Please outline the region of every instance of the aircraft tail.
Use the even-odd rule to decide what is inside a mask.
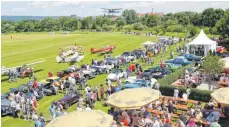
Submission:
[[[92,54],[93,52],[94,54],[95,49],[93,48],[90,49]]]

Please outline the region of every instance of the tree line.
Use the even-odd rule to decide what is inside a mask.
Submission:
[[[135,10],[124,10],[121,15],[114,20],[112,18],[105,16],[97,16],[95,17],[89,16],[82,19],[79,18],[74,15],[70,16],[64,16],[56,18],[47,17],[41,20],[30,20],[14,21],[16,22],[10,21],[1,21],[1,27],[2,33],[13,32],[39,32],[46,31],[44,32],[57,31],[73,31],[83,29],[95,29],[96,31],[123,30],[129,31],[134,30],[138,30],[155,31],[156,33],[175,32],[180,32],[187,33],[190,35],[194,35],[198,33],[198,29],[202,28],[206,33],[215,34],[219,34],[224,36],[228,36],[229,30],[228,26],[229,22],[228,21],[228,17],[229,9],[225,10],[221,9],[206,8],[203,12],[199,13],[190,11],[173,13],[169,13],[162,16],[150,15],[146,15],[138,17]]]

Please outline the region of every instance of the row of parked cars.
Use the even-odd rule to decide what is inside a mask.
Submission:
[[[161,68],[161,66],[155,66],[148,69],[144,71],[142,75],[143,77],[143,79],[139,79],[135,76],[133,77],[129,77],[126,81],[125,79],[125,84],[120,88],[121,87],[116,87],[115,90],[117,92],[123,89],[137,88],[144,87],[150,87],[150,88],[154,87],[157,82],[157,79],[162,78],[165,76],[170,74],[176,70],[182,67],[192,63],[192,61],[199,61],[204,58],[203,57],[194,55],[195,54],[181,54],[181,55],[177,57],[174,59],[167,60],[164,64],[164,68]]]

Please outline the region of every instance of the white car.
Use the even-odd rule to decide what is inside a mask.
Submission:
[[[130,76],[132,77],[127,77],[129,78],[125,80],[125,84],[129,83],[133,83],[137,80],[137,76]]]
[[[122,69],[115,69],[117,70],[112,70],[111,72],[107,77],[107,79],[114,82],[115,80],[116,82],[118,78],[123,78],[124,77],[124,73]]]

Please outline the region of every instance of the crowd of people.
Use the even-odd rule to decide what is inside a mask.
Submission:
[[[117,124],[122,126],[125,127],[129,126],[138,127],[171,127],[175,126],[180,127],[203,127],[206,125],[213,127],[220,127],[219,123],[218,122],[221,116],[222,117],[223,117],[221,105],[219,103],[215,108],[212,101],[208,102],[210,103],[205,104],[204,108],[203,109],[202,104],[203,103],[199,102],[195,105],[192,105],[186,112],[182,111],[178,116],[178,118],[175,118],[177,122],[172,121],[174,120],[173,115],[178,113],[175,109],[176,98],[166,100],[166,98],[161,98],[163,99],[158,100],[154,103],[152,103],[138,110],[124,110],[118,109],[111,107],[108,113],[113,116],[115,121],[112,125],[111,127],[117,127]],[[156,110],[159,112],[157,113],[151,113],[151,110]]]

